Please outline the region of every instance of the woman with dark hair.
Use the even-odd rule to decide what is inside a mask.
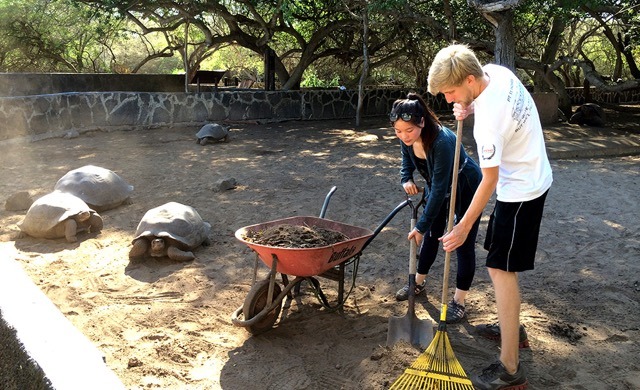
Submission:
[[[407,195],[414,195],[420,192],[414,181],[413,175],[416,169],[426,182],[424,194],[426,201],[425,207],[414,228],[408,235],[409,240],[413,239],[420,245],[416,276],[416,295],[422,293],[426,286],[426,277],[437,256],[440,238],[444,235],[447,221],[456,143],[456,135],[442,124],[420,95],[410,92],[406,99],[399,99],[394,102],[389,116],[397,137],[400,139],[402,160],[401,175],[401,183]],[[465,299],[473,281],[476,263],[475,244],[480,217],[478,217],[464,244],[456,250],[458,262],[455,295],[447,307],[447,323],[459,322],[466,316]],[[461,146],[455,210],[456,216],[464,215],[481,180],[482,176],[479,166]],[[396,293],[396,300],[407,300],[410,286],[406,285]]]

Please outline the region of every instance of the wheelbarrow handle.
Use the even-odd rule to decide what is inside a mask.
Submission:
[[[424,189],[421,189],[419,193],[420,199],[416,204],[408,194],[405,201],[403,201],[395,207],[379,225],[374,231],[372,236],[367,240],[363,246],[360,251],[362,252],[370,243],[386,226],[395,216],[402,209],[407,206],[410,206],[412,213],[412,218],[417,219],[418,210],[421,205],[425,203],[424,194]]]
[[[319,217],[322,218],[324,218],[326,214],[326,212],[330,199],[337,188],[337,186],[333,186],[328,193],[325,198]]]
[[[418,212],[420,207],[425,205],[426,203],[425,194],[425,190],[422,186],[418,188],[418,192],[416,195],[420,197],[418,202],[414,203],[409,196],[408,194],[407,197],[408,201],[409,199],[409,205],[411,209],[412,213],[412,219],[417,221],[418,217]],[[410,227],[413,231],[414,226]]]

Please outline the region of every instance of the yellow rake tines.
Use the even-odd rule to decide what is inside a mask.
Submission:
[[[409,390],[414,389],[437,390],[474,390],[472,383],[455,356],[447,334],[446,329],[438,329],[430,345],[402,375],[391,385],[390,390]],[[446,322],[442,323],[439,328],[446,328]],[[446,313],[446,305],[443,305],[443,312]]]

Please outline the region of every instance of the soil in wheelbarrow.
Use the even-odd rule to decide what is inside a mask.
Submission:
[[[285,224],[271,227],[263,230],[251,231],[244,237],[247,241],[262,245],[286,248],[314,248],[332,245],[349,239],[349,237],[340,232],[316,226],[287,225]]]

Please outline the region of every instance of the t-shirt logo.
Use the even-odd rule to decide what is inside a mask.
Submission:
[[[484,160],[488,160],[492,158],[495,154],[496,150],[494,143],[489,145],[483,145],[482,148],[482,159]]]

